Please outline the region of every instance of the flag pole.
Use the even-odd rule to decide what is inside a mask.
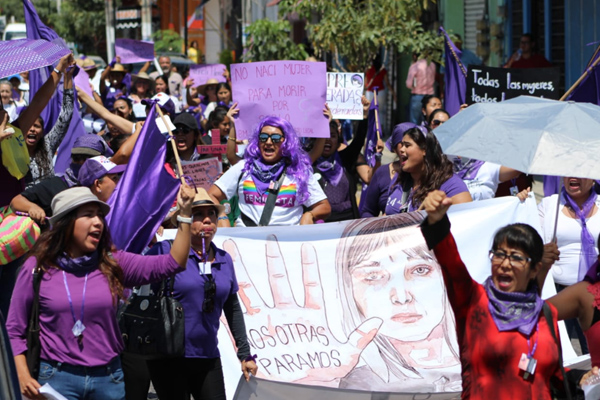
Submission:
[[[378,141],[381,140],[379,126],[378,108],[377,97],[377,91],[378,87],[373,87],[374,97],[374,103],[376,108],[374,110],[377,137]]]
[[[600,57],[598,57],[584,72],[579,78],[569,89],[559,100],[560,101],[564,101],[579,85],[589,74],[590,71],[596,66],[597,66],[600,61]]]
[[[168,132],[173,151],[176,161],[178,173],[182,184],[186,183],[184,178],[183,173],[181,162],[175,142],[173,139],[173,135],[171,130],[164,117],[164,115],[158,104],[155,104],[156,109],[160,117]]]

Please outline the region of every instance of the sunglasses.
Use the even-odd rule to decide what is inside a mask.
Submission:
[[[174,135],[186,135],[191,132],[191,131],[192,130],[187,127],[177,127],[173,132]]]
[[[216,292],[216,284],[214,278],[210,274],[209,280],[204,283],[204,298],[202,308],[203,312],[210,313],[214,311],[215,302],[214,299]]]
[[[266,143],[269,139],[269,137],[274,144],[282,142],[283,138],[283,134],[274,134],[260,133],[259,136],[259,141],[263,143]]]
[[[435,119],[433,121],[432,119],[432,124],[430,125],[435,126],[436,126],[436,127],[441,125],[446,121],[442,121]]]

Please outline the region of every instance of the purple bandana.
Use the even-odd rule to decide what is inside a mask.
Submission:
[[[597,195],[592,187],[590,195],[584,203],[581,209],[579,207],[566,191],[564,185],[561,190],[562,195],[569,207],[573,210],[580,221],[582,226],[581,235],[581,249],[579,262],[578,281],[582,281],[587,272],[597,259],[597,256],[595,248],[595,241],[587,226],[586,217],[593,208],[597,197]]]
[[[282,160],[272,165],[268,165],[264,163],[257,159],[258,160],[254,160],[250,173],[256,186],[256,188],[259,194],[262,195],[266,192],[269,186],[272,181],[277,181],[283,171],[286,163]]]
[[[529,337],[537,324],[544,302],[537,294],[537,289],[536,285],[526,292],[504,292],[496,288],[490,275],[485,282],[484,286],[489,298],[488,308],[493,319],[499,331],[507,331],[516,329]]]
[[[454,168],[454,172],[463,180],[473,180],[476,176],[479,170],[485,162],[473,159],[467,159],[467,160],[457,157],[453,160]],[[455,162],[459,159],[459,163]]]
[[[316,166],[318,170],[322,175],[327,182],[334,186],[338,186],[339,183],[344,173],[344,169],[341,163],[341,158],[336,150],[335,154],[327,158],[321,157],[316,161]]]

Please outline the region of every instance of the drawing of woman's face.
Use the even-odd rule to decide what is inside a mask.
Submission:
[[[351,277],[353,297],[360,313],[365,319],[377,317],[384,321],[378,333],[401,341],[418,341],[426,339],[435,327],[442,322],[444,315],[445,290],[439,264],[422,248],[403,249],[398,241],[388,238],[387,243],[376,251],[372,251],[355,265],[351,265],[349,271]]]

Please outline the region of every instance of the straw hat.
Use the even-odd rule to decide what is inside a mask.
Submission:
[[[111,72],[121,72],[125,73],[127,72],[123,66],[123,65],[119,63],[115,63],[114,67],[111,68]]]
[[[99,205],[105,216],[110,212],[110,206],[107,204],[101,201],[94,195],[88,187],[74,187],[65,190],[57,194],[53,199],[51,203],[52,215],[49,222],[53,225],[72,211],[83,205],[90,203],[95,203]]]
[[[140,79],[151,81],[151,79],[149,75],[145,72],[140,72],[137,74],[132,74],[132,77],[134,81]]]
[[[204,188],[198,188],[194,200],[192,204],[192,215],[194,214],[194,210],[203,207],[212,207],[216,209],[218,214],[224,212],[225,208],[222,204],[215,204],[212,199]],[[171,218],[171,223],[175,226],[177,226],[177,216],[181,213],[178,206]]]
[[[206,83],[197,87],[198,92],[204,96],[206,96],[206,90],[208,86],[212,85],[216,85],[220,83],[217,79],[213,78],[209,78]]]

